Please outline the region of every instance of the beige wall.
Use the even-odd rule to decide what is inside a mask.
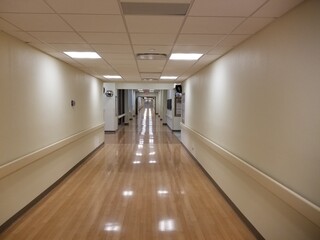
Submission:
[[[1,111],[0,120],[0,196],[0,224],[4,223],[10,217],[32,200],[104,141],[103,128],[103,105],[102,82],[92,77],[13,38],[0,32],[0,107]],[[71,100],[76,100],[76,107],[71,107]]]
[[[192,138],[191,130],[224,149],[268,176],[276,182],[293,191],[292,195],[296,194],[316,209],[313,215],[319,225],[320,190],[319,186],[320,158],[320,66],[320,1],[307,1],[215,62],[184,82],[183,87],[186,98],[185,121],[186,128],[182,130],[182,141],[250,220],[267,239],[314,239],[315,236],[320,237],[320,228],[296,211],[274,196],[274,192],[259,188],[254,180],[247,178],[247,174],[229,165],[225,159],[216,156],[200,142]]]

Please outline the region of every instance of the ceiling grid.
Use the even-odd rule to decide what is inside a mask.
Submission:
[[[183,81],[207,65],[214,61],[251,36],[255,34],[291,9],[299,4],[304,0],[159,0],[110,0],[106,1],[96,0],[23,0],[0,0],[0,30],[13,36],[42,51],[98,78],[108,82],[104,75],[119,75],[123,78],[116,81],[135,82],[147,81],[170,82],[179,82]],[[77,51],[81,52],[94,51],[103,59],[73,59],[63,52]],[[170,60],[171,53],[199,53],[204,55],[197,60],[187,61]],[[177,79],[160,80],[160,76],[176,76]],[[160,55],[167,56],[161,60],[152,60],[152,56]],[[136,55],[147,54],[147,60],[139,60]]]

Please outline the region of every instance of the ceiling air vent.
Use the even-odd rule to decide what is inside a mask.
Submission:
[[[190,3],[153,3],[131,2],[121,2],[122,10],[123,10],[123,14],[128,15],[173,15],[184,16],[186,15],[190,5]]]
[[[167,59],[167,55],[162,53],[140,53],[136,54],[136,59],[139,60],[165,60]]]

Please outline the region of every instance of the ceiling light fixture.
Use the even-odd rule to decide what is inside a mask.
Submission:
[[[95,52],[64,52],[64,53],[72,58],[83,59],[97,59],[102,58]]]
[[[163,53],[140,53],[136,54],[136,59],[139,60],[165,60],[167,59],[167,55]]]
[[[173,80],[177,79],[177,76],[161,76],[160,79],[165,80]]]
[[[110,79],[121,79],[122,77],[118,75],[104,75],[105,78]]]
[[[202,57],[203,54],[195,53],[173,53],[172,55],[171,53],[170,60],[197,60],[201,57]]]
[[[149,77],[151,78],[144,78],[141,80],[146,81],[156,81],[160,79],[158,78],[153,78]]]

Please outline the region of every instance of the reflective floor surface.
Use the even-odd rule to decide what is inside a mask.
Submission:
[[[105,145],[68,177],[5,232],[0,235],[0,239],[24,240],[31,239],[43,240],[54,239],[88,239],[92,240],[101,239],[141,240],[166,239],[188,239],[192,240],[201,239],[255,239],[250,231],[224,199],[219,192],[180,143],[176,136],[155,116],[152,108],[145,108],[129,125],[121,127],[115,134],[105,134]]]

